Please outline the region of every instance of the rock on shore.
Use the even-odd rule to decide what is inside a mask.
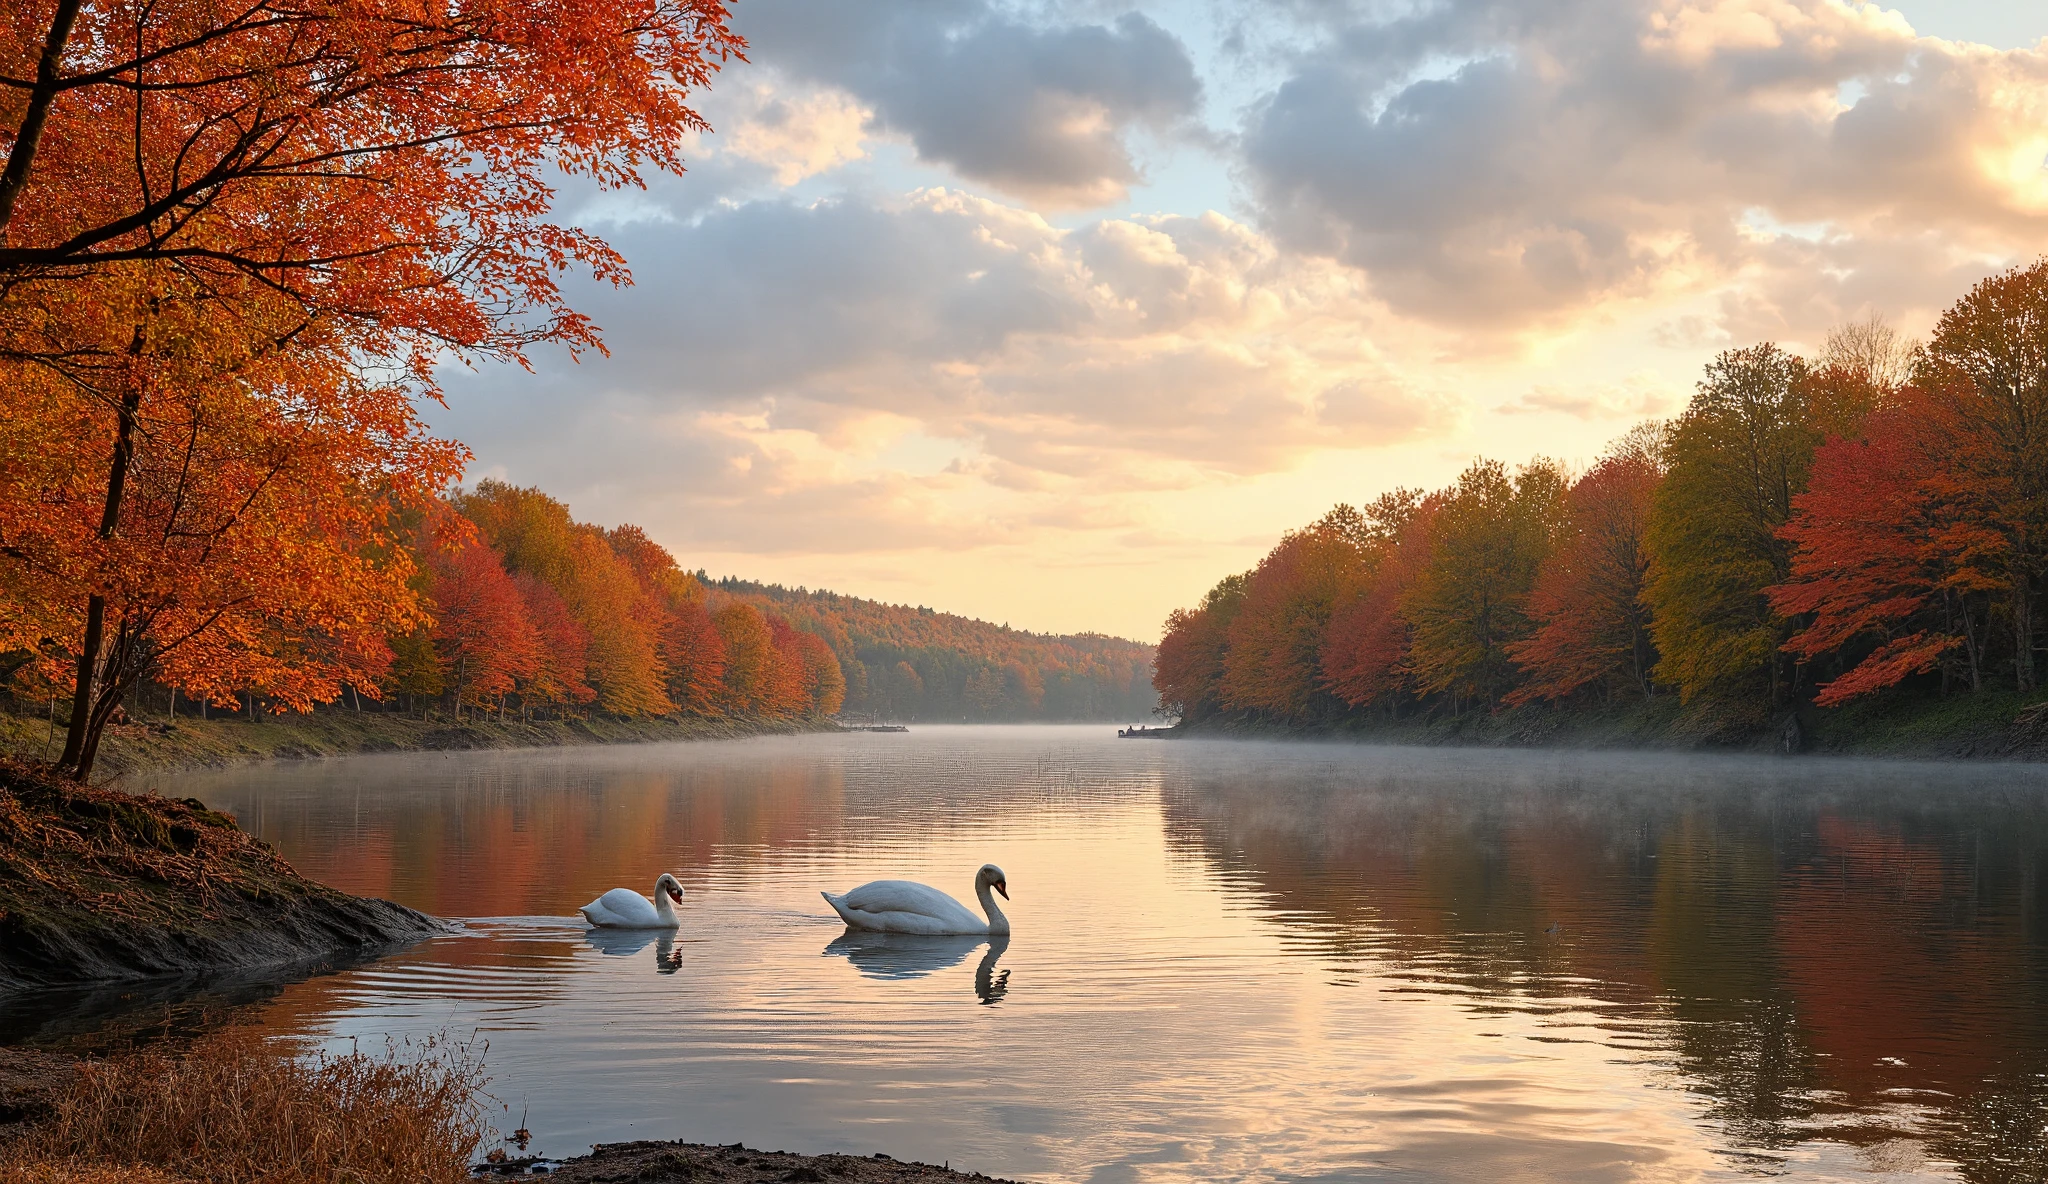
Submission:
[[[434,919],[386,901],[355,898],[301,877],[266,844],[196,800],[131,795],[54,778],[45,767],[0,759],[0,991],[198,971],[276,966],[341,953],[368,953],[412,942],[440,930]]]

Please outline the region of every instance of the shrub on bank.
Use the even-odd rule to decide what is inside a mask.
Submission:
[[[456,1184],[469,1179],[469,1166],[487,1132],[479,1111],[482,1065],[469,1047],[439,1039],[409,1047],[302,1059],[253,1033],[232,1030],[198,1042],[180,1054],[150,1049],[81,1063],[74,1083],[55,1098],[51,1113],[8,1148],[0,1184],[99,1184],[104,1181],[300,1184]]]

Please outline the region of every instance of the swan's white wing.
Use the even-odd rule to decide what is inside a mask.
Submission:
[[[652,927],[658,924],[659,918],[654,905],[645,897],[629,888],[614,888],[580,910],[593,925],[615,927]]]
[[[863,928],[926,933],[970,933],[986,931],[987,921],[970,911],[949,895],[923,884],[898,880],[884,880],[865,884],[832,901],[835,907],[849,923]]]

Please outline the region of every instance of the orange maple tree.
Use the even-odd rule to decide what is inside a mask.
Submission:
[[[366,639],[417,610],[404,560],[381,516],[411,508],[459,470],[460,450],[426,440],[411,409],[446,352],[513,357],[540,340],[596,347],[595,327],[565,304],[557,280],[571,266],[623,282],[624,263],[599,237],[553,220],[551,179],[559,172],[608,188],[641,184],[644,170],[680,171],[683,134],[705,126],[685,99],[741,48],[721,0],[489,0],[456,6],[377,0],[0,0],[0,334],[0,381],[25,397],[0,423],[0,464],[15,481],[0,509],[8,642],[74,656],[73,716],[61,765],[87,776],[101,729],[136,678],[251,613],[234,646],[286,705],[317,697],[338,678],[363,686],[383,647]],[[262,570],[242,536],[265,538],[285,570]],[[326,606],[309,614],[255,612],[268,599]],[[191,685],[213,695],[222,678],[192,666]],[[195,417],[179,450],[180,407],[203,404]],[[275,591],[230,595],[197,589],[260,584]],[[209,444],[246,459],[207,467]],[[158,487],[176,490],[162,507],[138,499]]]

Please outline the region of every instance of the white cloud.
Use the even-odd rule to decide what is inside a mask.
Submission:
[[[719,135],[723,150],[769,169],[777,185],[787,187],[868,156],[866,128],[874,113],[843,91],[828,89],[785,95],[765,84],[754,86],[752,108],[727,123]]]
[[[1505,414],[1556,413],[1586,421],[1622,421],[1670,415],[1683,408],[1688,394],[1651,371],[1631,374],[1623,383],[1574,386],[1547,384],[1534,386],[1517,398],[1501,405],[1498,409]]]
[[[1126,139],[1133,129],[1170,130],[1192,117],[1202,88],[1180,39],[1143,15],[1127,12],[1106,23],[1029,23],[980,0],[941,0],[912,4],[847,4],[842,0],[762,0],[739,7],[736,25],[749,39],[757,58],[796,79],[842,88],[872,108],[876,125],[907,137],[921,159],[950,168],[960,176],[1049,207],[1086,208],[1118,201],[1141,175]]]
[[[1567,0],[1539,5],[1494,1],[1440,4],[1386,21],[1353,18],[1332,29],[1255,111],[1243,134],[1247,170],[1268,224],[1288,247],[1343,259],[1370,274],[1374,289],[1400,313],[1482,334],[1565,328],[1617,301],[1658,301],[1750,283],[1783,261],[1788,239],[1824,247],[1839,274],[1877,268],[1936,233],[1950,249],[2007,259],[2048,239],[2048,55],[1917,39],[1896,13],[1832,0]],[[1417,72],[1421,63],[1461,62],[1449,71]]]

